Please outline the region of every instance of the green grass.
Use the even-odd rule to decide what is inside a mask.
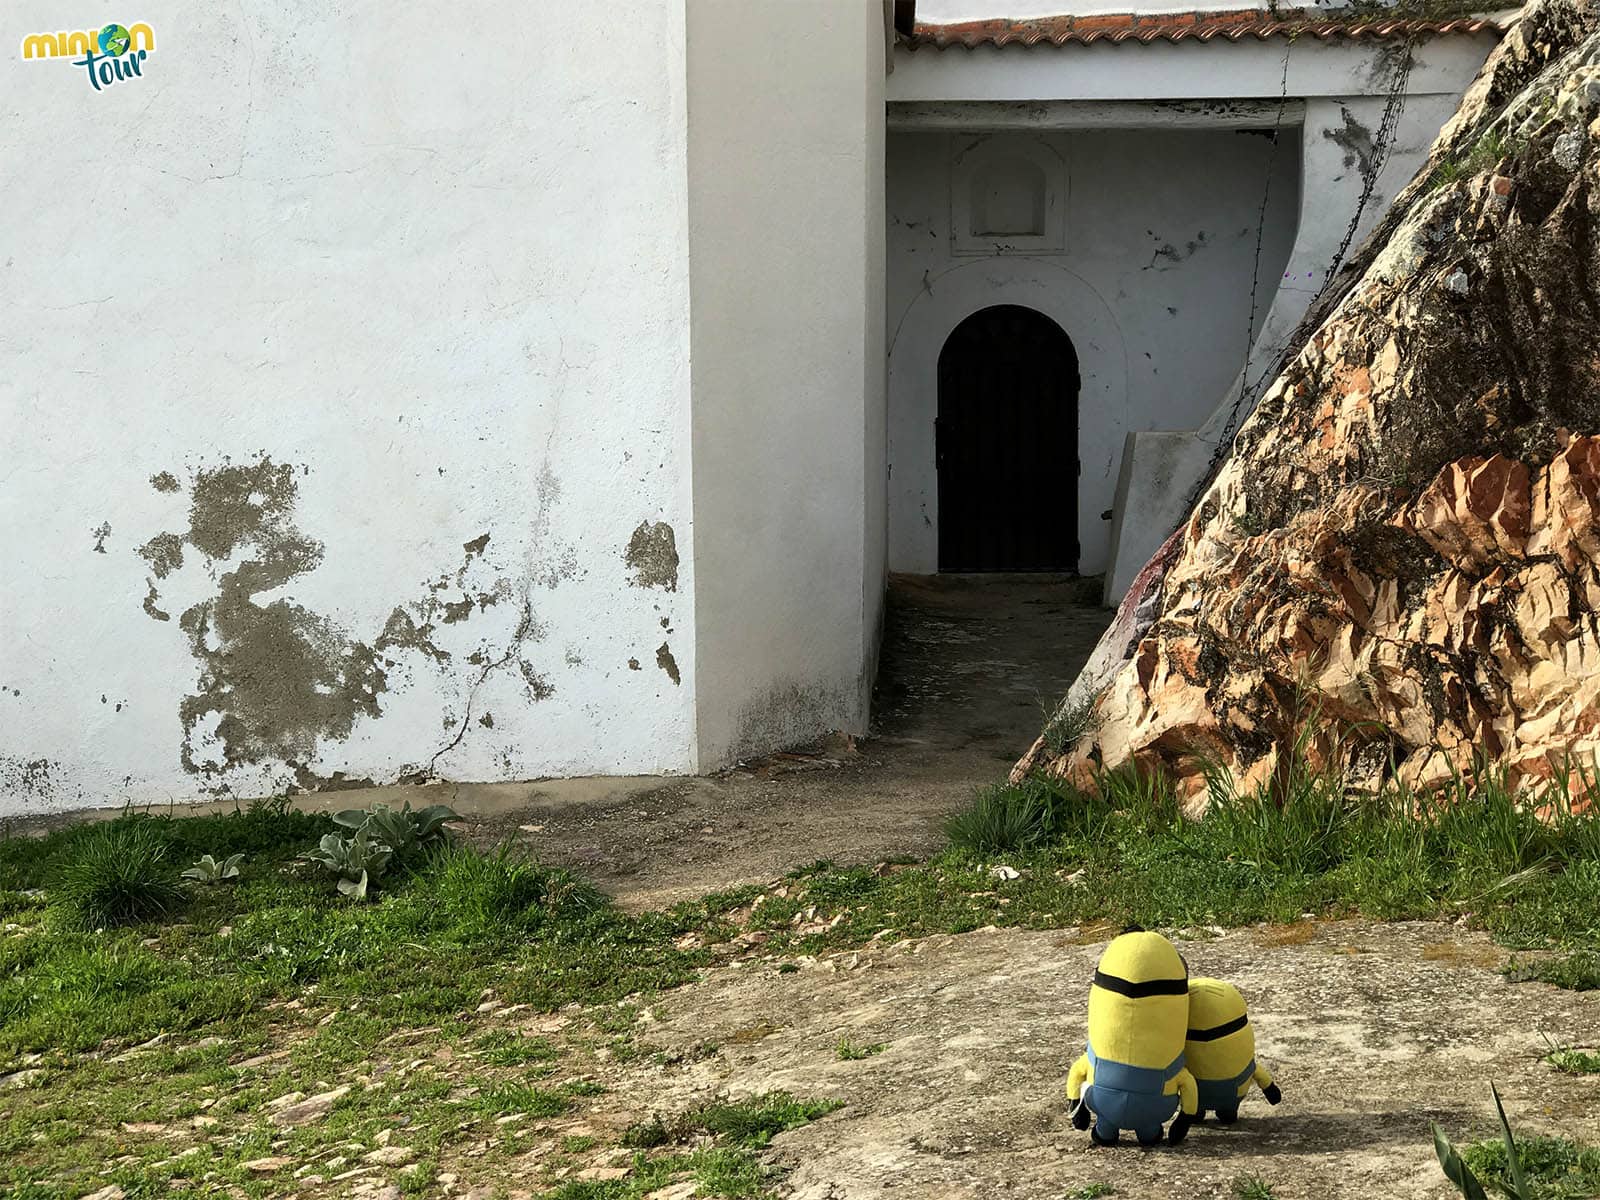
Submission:
[[[786,1092],[778,1091],[763,1094],[740,1102],[715,1102],[692,1111],[684,1118],[688,1126],[748,1148],[764,1148],[779,1133],[805,1125],[841,1107],[842,1101],[798,1099]]]
[[[1600,1052],[1580,1050],[1567,1047],[1553,1048],[1543,1060],[1563,1073],[1575,1075],[1600,1074]]]
[[[1430,189],[1444,186],[1473,177],[1496,166],[1505,158],[1517,154],[1525,143],[1521,140],[1507,138],[1503,130],[1491,129],[1476,141],[1472,147],[1458,157],[1445,160],[1438,164],[1429,180]]]
[[[1115,1187],[1102,1182],[1092,1182],[1069,1194],[1069,1200],[1094,1200],[1115,1194]]]
[[[768,1187],[778,1174],[748,1150],[723,1147],[712,1147],[691,1152],[652,1158],[636,1154],[632,1164],[632,1172],[626,1179],[606,1181],[572,1180],[541,1194],[540,1200],[636,1200],[675,1181],[693,1181],[698,1197],[720,1197],[729,1200],[767,1200],[772,1194]]]
[[[1582,950],[1564,956],[1508,967],[1506,974],[1516,982],[1532,981],[1549,983],[1569,990],[1585,991],[1600,989],[1600,951]]]
[[[391,1024],[427,1025],[477,1007],[486,988],[493,987],[504,1001],[552,1010],[573,1002],[597,1004],[686,982],[710,957],[706,950],[678,950],[673,942],[689,929],[716,932],[719,916],[702,904],[634,917],[620,914],[581,880],[499,853],[483,855],[462,847],[441,851],[389,879],[374,903],[350,905],[310,866],[294,859],[323,825],[291,810],[258,808],[223,817],[171,819],[135,815],[47,838],[0,840],[0,903],[24,935],[0,939],[0,1070],[26,1052],[91,1050],[107,1040],[126,1043],[243,1019],[268,1000],[295,996],[312,987],[328,1000],[361,1000],[368,1015]],[[88,850],[157,842],[169,859],[184,860],[173,848],[204,844],[249,854],[242,879],[229,888],[194,889],[176,923],[145,922],[98,932],[72,929],[82,910],[79,894],[55,884]],[[539,1055],[535,1044],[497,1053]],[[44,896],[23,894],[45,881]]]
[[[1558,820],[1540,821],[1490,773],[1435,795],[1350,798],[1333,782],[1300,770],[1275,793],[1239,796],[1215,780],[1209,819],[1188,822],[1160,779],[1113,772],[1093,797],[1044,780],[984,793],[953,846],[892,873],[820,862],[793,873],[781,890],[742,888],[663,912],[623,915],[581,879],[502,849],[485,854],[453,845],[392,868],[371,903],[351,905],[314,866],[296,860],[329,823],[278,804],[211,817],[175,819],[135,814],[38,838],[0,839],[0,919],[16,927],[0,938],[0,1074],[26,1066],[43,1072],[30,1086],[0,1092],[0,1194],[69,1196],[116,1181],[132,1196],[169,1194],[169,1179],[213,1171],[212,1180],[263,1197],[275,1186],[241,1167],[274,1145],[263,1106],[292,1089],[314,1094],[344,1080],[357,1085],[323,1121],[282,1138],[293,1156],[400,1127],[417,1157],[401,1185],[424,1192],[475,1128],[502,1140],[487,1167],[525,1153],[538,1120],[583,1115],[592,1085],[552,1082],[591,1075],[603,1051],[615,1062],[652,1055],[643,1038],[648,997],[736,954],[734,915],[769,935],[758,953],[792,965],[794,957],[983,926],[1191,928],[1327,916],[1467,919],[1515,949],[1539,952],[1516,976],[1580,988],[1600,986],[1600,816],[1576,814],[1557,796]],[[554,1194],[569,1200],[632,1200],[670,1181],[695,1180],[703,1195],[763,1197],[775,1182],[757,1154],[779,1133],[830,1112],[837,1104],[776,1093],[639,1123],[622,1140],[642,1155],[627,1180],[566,1182]],[[130,924],[82,929],[66,870],[121,839],[140,840],[174,865],[202,855],[246,854],[242,876],[228,888],[190,888],[178,909]],[[229,1131],[177,1165],[162,1138],[125,1139],[119,1122],[185,1123],[204,1115]],[[563,1012],[550,1038],[498,1026],[496,1005]],[[1552,1067],[1591,1070],[1590,1051],[1552,1051]],[[1594,1153],[1573,1148],[1565,1175],[1582,1179]],[[842,1039],[840,1058],[863,1058],[883,1048]],[[120,1051],[164,1034],[170,1040],[125,1062]],[[269,1068],[229,1066],[268,1051],[281,1054]],[[496,1119],[519,1112],[548,1114],[499,1127]]]
[[[887,1048],[887,1043],[858,1043],[847,1036],[841,1038],[835,1047],[838,1058],[842,1060],[861,1060],[877,1055]]]
[[[1517,1138],[1516,1144],[1524,1175],[1530,1184],[1531,1200],[1586,1200],[1600,1193],[1600,1148],[1582,1146],[1563,1138],[1525,1136]],[[1461,1155],[1475,1175],[1493,1192],[1512,1195],[1506,1148],[1502,1140],[1494,1139],[1464,1147]]]
[[[1054,781],[1038,778],[1016,786],[998,786],[983,790],[969,806],[952,815],[946,822],[945,833],[953,847],[977,853],[1012,853],[1025,851],[1071,835],[1090,833],[1099,827],[1107,815],[1105,806]]]
[[[473,1043],[473,1047],[486,1063],[501,1066],[547,1065],[558,1057],[558,1051],[547,1039],[527,1036],[508,1030],[500,1029],[484,1034]]]
[[[101,826],[77,841],[59,871],[54,888],[64,922],[78,928],[89,929],[132,924],[159,918],[180,906],[187,897],[171,859],[167,842],[149,822],[120,822]]]
[[[1098,797],[1044,782],[990,790],[954,821],[952,831],[991,826],[995,806],[1009,805],[1029,815],[1026,835],[960,840],[928,862],[887,876],[820,865],[795,874],[784,897],[768,896],[755,911],[754,923],[772,934],[768,947],[810,953],[858,945],[887,929],[897,938],[969,930],[986,925],[1050,928],[1091,923],[1169,928],[1297,921],[1305,912],[1332,917],[1361,915],[1382,920],[1468,917],[1512,948],[1554,950],[1569,956],[1528,967],[1530,976],[1572,987],[1596,986],[1600,966],[1600,817],[1591,812],[1543,822],[1493,774],[1463,780],[1429,798],[1396,792],[1373,798],[1348,797],[1338,783],[1301,771],[1277,794],[1238,796],[1216,782],[1209,815],[1200,823],[1184,819],[1171,792],[1159,780],[1118,771],[1103,778]],[[796,936],[789,922],[815,904],[817,919],[844,918],[824,934]],[[991,868],[1000,861],[1017,870],[1018,879],[1000,879]],[[1022,844],[1018,850],[988,848],[1000,840]]]
[[[799,1100],[787,1092],[778,1091],[763,1094],[739,1101],[719,1100],[702,1105],[669,1120],[658,1114],[627,1129],[622,1136],[622,1145],[633,1148],[649,1149],[706,1136],[747,1149],[763,1149],[779,1133],[805,1125],[841,1107],[841,1100]]]
[[[176,818],[129,810],[110,825],[141,825],[153,832],[167,848],[169,862],[187,864],[208,853],[220,859],[234,853],[246,854],[245,873],[250,874],[251,860],[277,861],[289,859],[315,843],[322,834],[335,829],[328,816],[297,811],[285,800],[257,801],[224,814]],[[43,837],[14,837],[0,827],[0,892],[45,888],[61,864],[73,857],[75,847],[94,838],[108,823],[92,822],[70,826]]]
[[[464,846],[447,846],[436,853],[428,869],[440,905],[460,937],[499,943],[518,940],[552,924],[559,924],[604,911],[607,901],[598,890],[564,870],[545,867],[507,844],[487,855]]]
[[[1270,1186],[1258,1176],[1253,1174],[1241,1174],[1233,1179],[1231,1185],[1232,1194],[1239,1200],[1275,1200],[1275,1196]]]
[[[570,1110],[573,1104],[571,1089],[548,1089],[525,1083],[504,1082],[482,1087],[473,1101],[473,1107],[486,1115],[497,1116],[518,1113],[537,1118],[558,1116]]]
[[[544,1194],[543,1200],[633,1200],[675,1179],[692,1178],[700,1196],[764,1200],[777,1173],[753,1153],[767,1147],[776,1134],[799,1127],[839,1108],[841,1102],[828,1100],[800,1100],[784,1092],[772,1092],[741,1101],[715,1101],[668,1120],[659,1115],[629,1127],[620,1138],[622,1146],[636,1150],[632,1176],[620,1181],[576,1181]],[[714,1144],[686,1154],[660,1153],[664,1146],[710,1139]]]

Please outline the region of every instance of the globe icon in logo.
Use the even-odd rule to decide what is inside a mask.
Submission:
[[[118,24],[109,24],[98,33],[98,41],[102,53],[113,57],[122,55],[128,50],[131,39],[128,29]]]

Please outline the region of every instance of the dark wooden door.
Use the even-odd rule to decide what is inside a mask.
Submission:
[[[1070,339],[1052,320],[1029,308],[1004,304],[984,309],[966,318],[948,337],[939,357],[937,429],[939,563],[940,571],[1077,571],[1078,561],[1078,362]]]

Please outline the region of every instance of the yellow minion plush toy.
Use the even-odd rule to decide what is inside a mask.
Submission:
[[[1186,965],[1174,946],[1162,935],[1133,928],[1111,941],[1099,960],[1088,999],[1088,1050],[1071,1066],[1066,1094],[1073,1103],[1072,1122],[1079,1130],[1090,1128],[1095,1144],[1114,1145],[1123,1129],[1131,1129],[1142,1146],[1160,1143],[1164,1123],[1176,1114],[1167,1137],[1174,1145],[1184,1138],[1197,1107],[1197,1086],[1184,1061],[1184,1038],[1189,1025],[1189,992]]]
[[[1197,978],[1188,981],[1189,1016],[1185,1054],[1186,1064],[1197,1082],[1199,1119],[1203,1121],[1206,1111],[1214,1112],[1220,1124],[1231,1124],[1237,1119],[1239,1106],[1253,1083],[1259,1086],[1270,1104],[1277,1105],[1283,1096],[1268,1071],[1255,1060],[1255,1040],[1242,995],[1233,985],[1213,979]]]

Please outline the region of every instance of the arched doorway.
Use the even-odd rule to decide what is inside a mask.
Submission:
[[[939,571],[1076,571],[1078,566],[1078,401],[1080,382],[1077,355],[1069,338],[1055,322],[1031,308],[1001,304],[972,313],[951,332],[938,356],[937,439]]]

